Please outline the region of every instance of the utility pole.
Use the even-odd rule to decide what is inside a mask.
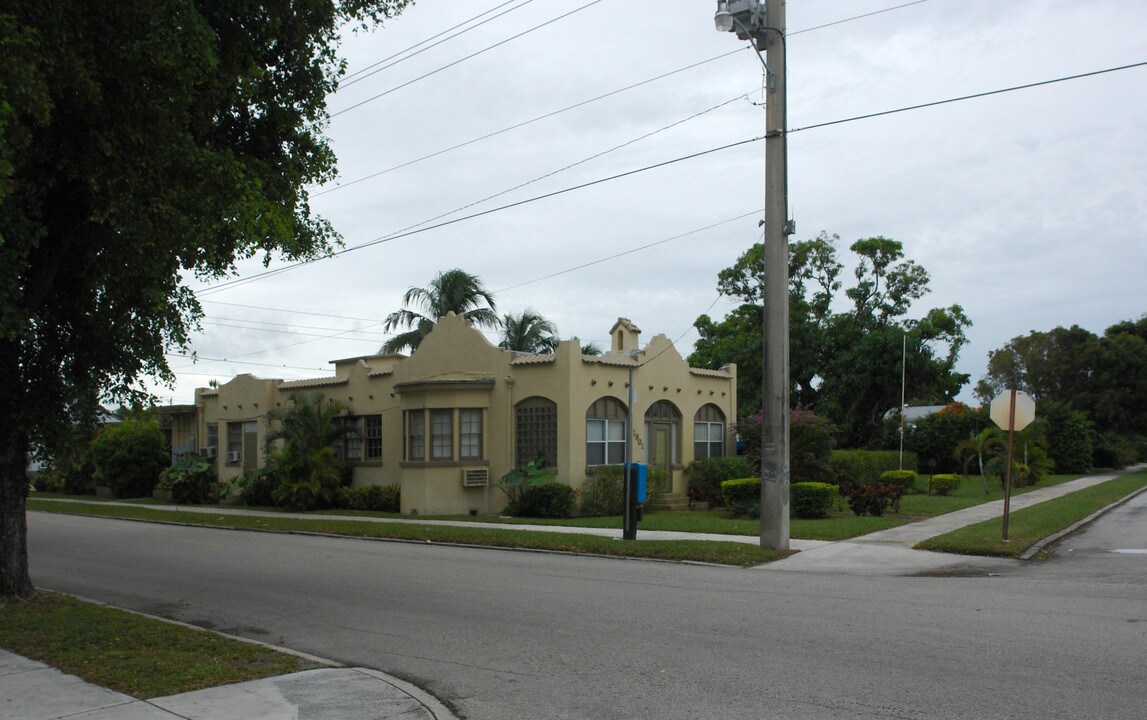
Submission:
[[[787,148],[785,7],[784,0],[767,0],[766,5],[765,56],[767,72],[766,82],[765,199],[765,230],[763,254],[765,267],[763,334],[763,358],[764,362],[761,509],[760,546],[780,550],[788,550],[790,541],[789,370],[789,319],[788,236],[793,228],[787,216]]]
[[[766,94],[764,278],[762,332],[763,381],[762,400],[761,509],[760,543],[762,547],[787,551],[790,545],[789,362],[789,314],[788,237],[795,229],[787,214],[787,146],[785,0],[718,0],[715,26],[718,31],[733,32],[742,40],[751,39],[765,69]]]

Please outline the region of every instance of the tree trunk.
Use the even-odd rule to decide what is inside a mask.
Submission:
[[[28,482],[26,467],[26,447],[18,430],[9,429],[0,434],[0,598],[22,597],[31,595],[34,591],[28,571],[27,550],[26,502]]]

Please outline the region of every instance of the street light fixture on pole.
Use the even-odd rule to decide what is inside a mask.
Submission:
[[[766,80],[765,201],[763,350],[764,370],[762,399],[761,516],[760,540],[762,547],[788,551],[790,542],[789,503],[790,464],[789,459],[789,343],[788,236],[795,230],[787,215],[785,0],[718,0],[714,21],[717,31],[735,32],[740,39],[752,41],[765,66]]]

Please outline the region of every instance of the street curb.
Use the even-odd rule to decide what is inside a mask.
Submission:
[[[303,652],[258,640],[176,620],[153,615],[143,612],[117,606],[106,602],[69,593],[43,588],[37,588],[37,590],[75,599],[98,606],[110,608],[149,619],[189,629],[212,633],[227,639],[263,647],[274,651],[293,656],[331,668],[342,669],[349,667],[342,663]]]
[[[1031,546],[1028,550],[1018,557],[1023,561],[1029,560],[1050,545],[1073,533],[1096,520],[1111,510],[1129,501],[1135,497],[1147,491],[1147,486],[1131,492],[1127,495],[1100,509],[1085,518],[1078,521],[1067,528],[1044,538]]]
[[[258,646],[325,666],[325,669],[350,670],[373,677],[400,690],[420,703],[438,720],[457,720],[458,715],[442,702],[427,691],[409,682],[380,670],[358,666],[351,666],[332,660],[289,648],[246,637],[231,634],[218,630],[207,628],[122,607],[86,597],[39,587],[40,591],[72,598],[98,606],[110,608],[152,620],[194,630],[212,633],[227,639]],[[310,670],[297,671],[304,674]]]

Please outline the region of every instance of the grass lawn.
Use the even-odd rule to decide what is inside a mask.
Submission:
[[[28,600],[0,601],[0,647],[58,668],[63,672],[142,700],[320,667],[295,656],[198,630],[50,593],[40,593]]]
[[[1002,541],[1002,518],[975,524],[928,540],[918,545],[917,549],[975,555],[1018,557],[1040,540],[1064,529],[1104,507],[1147,485],[1147,473],[1141,472],[1122,476],[1110,481],[1062,497],[1011,513],[1009,517],[1009,542]]]
[[[740,542],[645,540],[637,542],[624,542],[612,538],[554,532],[531,532],[507,529],[494,525],[487,527],[456,527],[435,525],[383,523],[349,519],[335,520],[220,515],[158,509],[142,506],[46,502],[30,497],[27,509],[47,511],[253,530],[313,533],[357,537],[394,539],[420,542],[465,544],[520,549],[548,550],[622,557],[704,562],[747,567],[778,559],[787,554]]]

